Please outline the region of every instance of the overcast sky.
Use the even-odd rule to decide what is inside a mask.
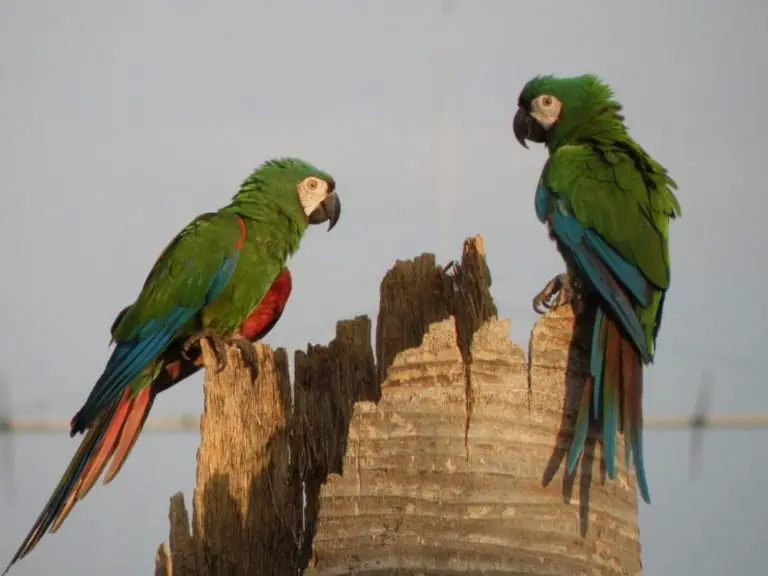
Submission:
[[[280,155],[300,156],[333,174],[345,209],[334,232],[311,229],[291,264],[295,289],[283,318],[267,342],[290,349],[331,339],[337,318],[376,313],[379,279],[395,260],[434,250],[444,262],[458,255],[464,236],[484,234],[500,313],[513,319],[513,337],[524,343],[532,324],[531,298],[563,265],[533,211],[533,193],[546,151],[520,149],[511,130],[519,89],[535,73],[598,73],[617,90],[632,133],[677,179],[684,217],[671,226],[673,274],[655,366],[648,371],[644,406],[648,415],[691,413],[703,371],[714,376],[713,409],[719,412],[768,411],[768,391],[763,377],[766,272],[764,216],[768,210],[764,181],[766,68],[768,4],[742,1],[523,2],[480,0],[459,2],[452,59],[457,89],[450,95],[440,88],[441,8],[439,1],[373,0],[189,1],[3,0],[0,9],[0,368],[6,374],[15,416],[69,418],[81,405],[108,357],[109,326],[118,311],[133,300],[160,250],[194,215],[225,205],[244,177],[263,160]],[[640,507],[645,574],[756,574],[764,569],[768,524],[764,493],[766,432],[711,432],[705,436],[702,480],[688,482],[688,433],[649,431],[645,454],[654,502]],[[118,478],[104,490],[100,485],[76,509],[58,534],[49,537],[11,572],[17,576],[47,573],[129,576],[151,573],[155,548],[168,534],[167,499],[180,488],[189,496],[194,483],[196,435],[143,436]],[[63,434],[0,440],[4,460],[12,447],[14,468],[0,468],[0,562],[4,567],[44,504],[77,445]],[[156,416],[202,409],[200,376],[163,396],[153,411]],[[454,132],[440,126],[443,110],[453,110]]]

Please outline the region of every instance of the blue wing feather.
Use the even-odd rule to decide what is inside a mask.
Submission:
[[[651,287],[639,268],[629,263],[621,256],[596,232],[592,230],[584,230],[583,235],[586,242],[603,261],[616,277],[630,292],[635,299],[644,307],[650,305],[650,293]]]
[[[649,355],[643,329],[635,312],[633,304],[620,287],[614,278],[610,263],[602,259],[599,254],[585,238],[585,228],[572,216],[562,210],[556,210],[551,215],[550,219],[552,230],[555,236],[569,252],[578,266],[585,275],[596,291],[600,294],[644,357]],[[616,254],[617,259],[621,257]]]
[[[89,426],[103,409],[116,401],[127,387],[158,357],[173,338],[207,304],[218,298],[228,283],[237,264],[239,251],[232,256],[225,258],[215,275],[209,280],[206,295],[198,307],[176,307],[161,320],[155,319],[145,324],[138,330],[136,339],[118,342],[104,369],[83,406],[73,418],[72,434]]]
[[[544,182],[544,177],[542,176],[539,181],[536,192],[534,201],[536,214],[540,222],[545,223],[549,215],[552,195],[549,189]]]
[[[573,438],[567,459],[568,473],[573,473],[588,436],[590,413],[602,424],[604,453],[607,475],[612,478],[616,475],[615,461],[616,437],[622,407],[621,419],[625,438],[625,454],[627,466],[634,460],[641,495],[646,502],[650,502],[642,454],[642,364],[652,361],[652,346],[641,323],[637,308],[651,306],[658,286],[651,283],[638,265],[633,264],[605,240],[598,230],[608,230],[622,223],[606,220],[615,216],[610,209],[587,214],[584,204],[574,206],[584,218],[585,225],[577,219],[570,201],[583,203],[592,190],[583,186],[576,177],[563,176],[554,180],[561,189],[548,187],[546,169],[537,187],[535,199],[537,217],[548,224],[550,231],[569,266],[577,269],[580,277],[599,298],[592,337],[589,377],[585,381]],[[613,192],[611,182],[602,182],[606,203],[613,202],[608,194]],[[579,169],[591,170],[588,162]],[[665,278],[656,274],[656,280]]]
[[[220,269],[210,282],[207,293],[206,299],[206,303],[209,303],[217,299],[221,294],[227,285],[236,266],[238,260],[239,252],[235,256],[226,258]]]

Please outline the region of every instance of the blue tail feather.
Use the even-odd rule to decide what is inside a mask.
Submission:
[[[625,457],[628,470],[633,461],[640,493],[643,499],[650,504],[650,498],[642,451],[642,363],[652,360],[644,330],[635,309],[637,304],[646,306],[651,304],[652,288],[639,270],[624,259],[597,234],[584,228],[566,211],[562,209],[550,214],[550,224],[553,233],[602,302],[595,319],[590,360],[590,376],[586,381],[567,464],[569,474],[574,471],[587,437],[592,414],[601,422],[603,429],[603,443],[607,474],[612,478],[616,476],[615,454],[619,420],[619,406],[623,400],[622,426],[626,443]],[[624,352],[618,349],[616,342],[627,347],[631,358],[624,359]]]
[[[568,455],[567,460],[567,471],[569,475],[573,473],[583,450],[588,435],[590,420],[590,399],[592,392],[592,379],[588,378],[585,382],[582,398],[574,430],[574,435]]]
[[[650,496],[644,463],[642,434],[643,430],[642,400],[643,382],[643,367],[637,352],[628,341],[624,340],[622,344],[621,358],[622,362],[622,380],[624,388],[624,430],[625,442],[628,453],[634,460],[634,466],[639,489],[641,496],[646,502],[650,503]],[[628,465],[630,456],[628,456]]]
[[[635,468],[638,486],[641,496],[646,503],[651,504],[651,499],[644,462],[643,451],[643,442],[642,433],[639,433],[637,438],[635,440],[633,452],[635,453]]]
[[[184,326],[206,305],[218,298],[226,287],[239,260],[239,251],[234,254],[224,258],[217,272],[209,279],[205,288],[205,296],[199,307],[175,307],[162,319],[153,319],[141,326],[135,333],[135,339],[121,341],[117,345],[84,405],[73,419],[71,435],[87,428],[104,407],[116,401],[120,395],[163,350]],[[204,279],[200,277],[195,282],[204,283]]]
[[[598,308],[595,319],[591,349],[590,370],[594,380],[594,414],[599,414],[602,391],[603,369],[605,353],[605,332],[604,315],[601,309]]]

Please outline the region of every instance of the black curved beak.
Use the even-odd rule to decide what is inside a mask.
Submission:
[[[308,220],[310,224],[319,224],[326,221],[329,221],[328,231],[334,228],[340,217],[341,211],[341,204],[336,192],[331,192],[309,216]]]
[[[518,142],[527,149],[526,140],[539,143],[545,142],[546,138],[546,132],[541,126],[524,108],[520,107],[515,114],[513,122],[513,132]]]

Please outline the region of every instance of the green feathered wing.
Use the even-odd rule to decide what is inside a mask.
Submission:
[[[155,397],[150,387],[154,381],[163,386],[163,370],[180,356],[180,350],[186,338],[203,328],[212,327],[224,338],[253,311],[282,269],[287,253],[287,249],[275,250],[275,232],[265,235],[260,231],[269,226],[248,221],[233,213],[220,212],[205,214],[197,218],[180,232],[161,254],[146,280],[136,301],[119,314],[112,326],[112,338],[116,345],[104,371],[83,406],[71,421],[71,434],[86,432],[85,437],[46,505],[8,567],[31,551],[49,528],[55,532],[66,518],[76,501],[85,497],[114,453],[118,455],[105,480],[110,481],[118,471],[136,439]],[[169,374],[170,379],[182,378],[198,368],[188,363],[180,363],[177,373]]]
[[[565,145],[555,150],[548,161],[537,191],[536,206],[539,218],[548,223],[566,260],[598,298],[591,359],[591,377],[586,383],[568,463],[569,471],[574,470],[586,439],[590,417],[602,421],[607,469],[610,477],[615,477],[615,437],[619,424],[626,436],[628,462],[633,454],[641,492],[646,501],[650,500],[642,454],[642,365],[652,361],[661,320],[664,297],[670,282],[670,267],[668,247],[668,220],[680,213],[680,207],[672,191],[676,186],[664,169],[631,140],[601,142],[598,138],[585,145]]]
[[[105,367],[82,407],[71,420],[71,435],[86,432],[82,442],[45,507],[4,572],[33,549],[47,530],[56,531],[76,502],[85,496],[108,462],[113,459],[105,481],[115,476],[140,432],[155,395],[195,372],[202,364],[181,354],[188,337],[212,332],[222,339],[235,336],[253,341],[270,330],[281,314],[293,285],[290,274],[284,267],[289,256],[297,250],[308,225],[329,221],[329,231],[341,215],[341,205],[335,192],[335,182],[328,174],[297,158],[279,158],[265,162],[245,179],[230,203],[215,213],[207,213],[195,219],[174,238],[157,259],[134,303],[122,310],[113,323],[111,332],[115,346]]]

